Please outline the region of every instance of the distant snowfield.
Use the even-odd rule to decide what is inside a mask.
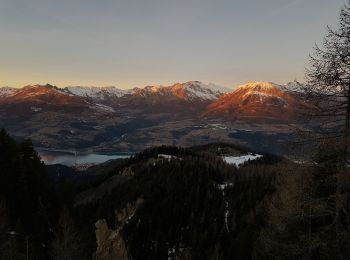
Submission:
[[[235,165],[237,167],[241,166],[241,165],[250,160],[255,160],[262,157],[262,155],[256,154],[257,155],[251,154],[247,154],[249,155],[237,156],[236,157],[230,156],[224,156],[223,159],[226,163],[233,165]]]

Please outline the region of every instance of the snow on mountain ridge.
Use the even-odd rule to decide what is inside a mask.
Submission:
[[[296,115],[295,110],[302,106],[301,100],[296,95],[290,91],[286,91],[283,86],[268,82],[252,82],[240,86],[230,93],[224,95],[208,106],[207,114],[214,115],[221,115],[233,118],[244,118],[268,120],[273,119],[284,121],[288,120]]]
[[[216,85],[212,83],[206,84],[199,81],[190,81],[182,83],[178,83],[168,86],[158,85],[148,86],[126,90],[117,88],[113,86],[102,87],[90,86],[70,86],[63,88],[59,88],[50,84],[42,85],[29,85],[22,88],[18,88],[4,87],[0,88],[0,97],[5,98],[14,95],[22,90],[26,90],[26,94],[30,96],[36,96],[52,90],[54,92],[70,96],[76,96],[85,98],[89,98],[102,101],[111,98],[120,98],[128,95],[144,97],[145,98],[154,96],[171,96],[190,101],[196,100],[209,101],[213,101],[224,95],[240,89],[243,91],[243,89],[256,96],[261,95],[260,100],[262,100],[269,95],[276,95],[281,97],[282,93],[295,92],[302,92],[304,86],[296,81],[281,85],[270,82],[250,82],[233,89]]]
[[[219,86],[212,83],[206,84],[203,83],[198,81],[190,81],[183,84],[184,88],[186,88],[192,95],[192,97],[198,97],[204,99],[210,100],[214,100],[218,98],[220,96],[227,93],[231,92],[232,90],[228,88]]]
[[[121,97],[127,94],[129,92],[126,90],[119,89],[113,86],[107,87],[88,87],[76,86],[72,86],[70,87],[65,87],[64,89],[67,93],[72,94],[78,96],[91,98],[95,99],[99,99],[103,100],[106,96]]]
[[[252,81],[254,82],[249,82],[245,84],[241,85],[236,88],[236,90],[241,89],[249,89],[264,90],[268,90],[276,88],[279,88],[279,85],[276,84],[271,82],[266,82]]]
[[[186,86],[187,85],[184,86],[185,88],[187,99],[192,99],[199,98],[203,100],[213,100],[217,99],[219,95],[225,94],[218,91],[214,91],[208,88],[206,88],[206,85],[202,84],[193,84]]]
[[[202,82],[198,81],[187,81],[189,82],[181,83],[176,83],[182,85],[186,88],[186,87],[197,86],[201,87],[201,88],[210,90],[214,92],[227,93],[232,91],[233,90],[227,87],[220,86],[213,83],[206,84]]]
[[[244,85],[239,86],[233,93],[237,93],[241,96],[242,100],[243,103],[245,99],[250,101],[249,102],[253,101],[252,97],[257,97],[259,98],[253,100],[261,103],[265,102],[266,99],[275,98],[281,99],[285,99],[287,96],[286,92],[282,89],[282,86],[269,82],[251,82]]]
[[[220,96],[231,91],[231,89],[224,87],[218,86],[212,83],[208,84],[203,83],[198,81],[190,81],[183,83],[176,83],[172,85],[168,86],[157,85],[153,86],[146,86],[142,88],[136,87],[130,90],[125,90],[119,89],[115,87],[90,87],[74,86],[65,87],[64,91],[69,94],[84,97],[103,100],[106,96],[110,96],[119,98],[128,95],[138,95],[144,97],[155,95],[173,95],[183,99],[192,100],[198,98],[204,100],[215,100]]]
[[[281,86],[282,89],[286,91],[294,92],[298,92],[301,93],[305,92],[305,85],[300,83],[296,81],[292,81],[294,82],[289,82]]]
[[[57,87],[49,84],[43,85],[35,84],[37,85],[29,85],[25,86],[22,88],[16,88],[11,95],[11,96],[21,98],[31,98],[39,96],[48,94],[53,95],[57,95],[64,96],[67,94],[64,90]]]
[[[242,89],[253,89],[259,91],[266,91],[274,89],[278,89],[285,92],[304,92],[305,85],[300,83],[296,81],[290,82],[287,83],[282,85],[271,82],[266,82],[254,81],[246,84],[241,85],[236,88],[235,89],[235,90]]]
[[[218,86],[211,83],[208,85],[198,81],[190,81],[183,83],[176,83],[172,85],[168,86],[149,86],[142,88],[136,88],[133,90],[133,94],[137,94],[142,96],[157,95],[155,94],[162,95],[172,95],[182,99],[189,100],[199,99],[204,100],[216,100],[220,96],[231,91],[231,89],[223,87]]]

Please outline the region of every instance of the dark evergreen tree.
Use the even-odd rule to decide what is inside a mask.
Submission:
[[[57,207],[54,192],[47,177],[44,166],[35,150],[30,140],[26,140],[18,144],[7,134],[5,130],[0,130],[0,194],[5,200],[9,222],[9,230],[13,230],[10,241],[11,248],[15,247],[15,251],[20,255],[25,256],[30,253],[31,258],[40,259],[45,259],[47,254],[46,250],[47,242],[50,238],[50,229],[55,218],[55,207]]]
[[[312,113],[313,121],[318,123],[319,129],[316,134],[311,134],[311,138],[317,140],[318,147],[317,154],[314,159],[318,164],[314,172],[319,173],[315,175],[321,178],[315,181],[315,186],[319,187],[323,186],[321,193],[317,193],[320,197],[314,199],[320,201],[323,195],[322,190],[329,196],[323,197],[327,201],[327,208],[333,210],[333,217],[334,225],[331,225],[334,231],[334,238],[328,237],[328,240],[332,240],[334,245],[334,252],[339,252],[345,250],[348,246],[343,242],[350,238],[350,224],[349,219],[350,197],[350,190],[349,186],[350,180],[349,162],[350,158],[350,56],[350,0],[347,4],[341,9],[338,28],[334,29],[328,27],[327,33],[324,39],[322,47],[316,46],[314,54],[311,57],[311,68],[307,71],[308,85],[306,89],[310,100],[315,104],[315,108]],[[326,181],[329,185],[323,185],[322,181]]]
[[[50,259],[55,260],[68,260],[83,259],[82,246],[81,238],[68,209],[69,208],[63,207],[59,218],[57,227],[55,228],[54,237],[50,245]]]

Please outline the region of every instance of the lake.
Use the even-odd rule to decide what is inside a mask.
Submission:
[[[80,165],[85,164],[98,164],[114,159],[122,159],[129,158],[134,154],[130,153],[111,153],[107,154],[93,153],[79,153],[75,154],[74,152],[66,151],[59,151],[43,149],[38,148],[37,151],[44,163],[48,165],[57,164],[62,164],[68,166]]]

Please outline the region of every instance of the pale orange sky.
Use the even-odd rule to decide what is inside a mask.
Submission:
[[[321,42],[327,24],[335,25],[343,0],[239,0],[235,1],[229,0],[132,0],[128,1],[106,0],[95,1],[89,0],[0,0],[0,86],[11,86],[18,87],[30,84],[42,84],[49,83],[62,87],[70,85],[99,86],[108,86],[112,85],[122,88],[159,84],[164,85],[192,80],[196,80],[231,87],[250,81],[268,81],[283,83],[296,79],[303,81],[305,68],[308,63],[308,56],[315,42]]]

